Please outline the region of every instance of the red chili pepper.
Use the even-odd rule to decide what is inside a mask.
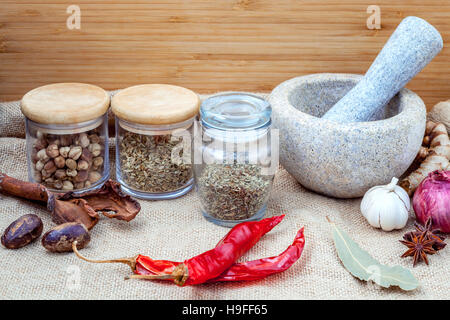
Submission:
[[[273,274],[279,273],[284,271],[291,267],[301,256],[305,244],[304,227],[298,231],[298,232],[293,242],[284,252],[277,256],[239,263],[235,263],[226,271],[216,278],[210,280],[207,282],[232,281],[248,281],[261,279]]]
[[[282,215],[257,221],[254,221],[241,223],[232,228],[223,239],[219,241],[215,248],[185,261],[174,268],[170,274],[165,273],[156,275],[133,275],[129,278],[136,278],[156,280],[159,279],[172,279],[179,286],[200,284],[217,277],[233,265],[236,260],[238,259],[257,243],[262,236],[268,232],[285,217]],[[103,263],[119,262],[128,264],[134,272],[139,268],[145,257],[140,255],[136,257],[128,259],[121,259],[101,261],[86,259],[79,254],[76,248],[76,243],[74,242],[72,248],[79,258],[90,262]],[[167,266],[168,261],[160,260],[161,267]]]
[[[291,267],[301,256],[305,244],[304,227],[298,231],[298,232],[293,242],[284,252],[277,256],[239,263],[235,263],[228,269],[216,278],[210,279],[206,282],[240,281],[249,281],[262,279],[273,274],[279,273],[284,271]],[[145,256],[139,256],[137,259],[138,263],[135,272],[142,275],[156,275],[171,274],[180,263],[166,260],[154,260]]]

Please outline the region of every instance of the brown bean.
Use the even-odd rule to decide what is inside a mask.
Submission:
[[[59,156],[54,159],[55,166],[60,169],[64,168],[65,166],[65,158],[63,156]]]
[[[72,223],[65,223],[57,226],[45,233],[42,239],[42,244],[45,248],[51,252],[68,252],[72,251],[72,243],[77,240],[77,249],[82,249],[89,243],[90,239],[90,235],[88,229],[81,223],[70,222]]]
[[[4,232],[1,238],[1,242],[6,248],[11,249],[17,249],[25,246],[32,242],[39,237],[42,233],[43,228],[43,224],[40,218],[33,214],[28,214],[23,216],[11,223],[8,227]]]
[[[54,144],[51,144],[47,147],[46,152],[49,158],[55,158],[59,156],[59,148],[57,144],[53,143]]]
[[[88,171],[86,170],[82,170],[78,171],[78,174],[74,177],[74,181],[77,182],[83,182],[87,180],[88,180]]]

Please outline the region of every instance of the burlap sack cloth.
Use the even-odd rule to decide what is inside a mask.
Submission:
[[[255,259],[279,254],[291,243],[298,229],[305,225],[306,246],[301,259],[287,271],[259,281],[244,283],[219,283],[180,288],[171,283],[131,280],[125,281],[123,277],[131,273],[129,267],[124,265],[91,264],[77,259],[73,253],[57,254],[47,252],[41,245],[40,240],[19,250],[0,249],[0,298],[5,299],[227,299],[441,299],[449,298],[450,288],[449,264],[450,260],[450,247],[430,257],[430,266],[420,263],[413,269],[411,258],[399,258],[406,248],[398,241],[406,231],[412,229],[412,217],[405,229],[400,231],[386,232],[371,227],[362,216],[359,209],[361,199],[343,200],[328,198],[306,190],[283,169],[279,169],[276,175],[266,216],[286,214],[285,220],[262,239],[242,260]],[[154,258],[179,261],[196,255],[212,248],[229,229],[217,226],[205,220],[200,213],[199,200],[194,191],[178,199],[165,201],[140,201],[143,211],[130,223],[103,218],[91,232],[92,239],[88,247],[81,251],[87,257],[106,258],[132,256],[140,252]],[[335,251],[330,226],[326,219],[327,215],[333,220],[377,260],[386,265],[400,265],[411,269],[422,286],[408,293],[396,288],[385,289],[356,279],[343,267]],[[0,104],[0,170],[19,179],[28,179],[25,153],[24,126],[18,102]],[[45,209],[41,205],[0,194],[0,229],[4,230],[12,221],[25,214],[34,213],[42,218],[45,231],[54,226]],[[113,145],[109,151],[114,162]]]

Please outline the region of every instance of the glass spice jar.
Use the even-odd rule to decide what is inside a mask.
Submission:
[[[201,127],[195,133],[194,173],[196,184],[196,189],[200,198],[202,213],[206,219],[221,226],[232,227],[241,222],[261,219],[265,214],[275,171],[278,166],[278,158],[272,159],[272,154],[271,121],[271,108],[269,103],[260,97],[246,93],[233,92],[213,96],[203,101],[200,109]]]
[[[101,88],[93,85],[80,83],[57,83],[35,88],[23,96],[21,103],[21,110],[25,117],[26,128],[28,169],[29,181],[43,184],[52,192],[72,192],[79,193],[100,187],[109,177],[108,130],[107,112],[110,102],[109,94]]]
[[[125,192],[138,198],[155,200],[160,199],[172,199],[183,195],[192,189],[193,181],[193,172],[191,162],[192,129],[200,104],[200,98],[192,91],[178,86],[161,84],[146,84],[127,88],[114,95],[112,99],[112,110],[116,117],[116,176]]]

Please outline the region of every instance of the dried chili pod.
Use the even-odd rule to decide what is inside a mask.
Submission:
[[[218,277],[208,280],[209,283],[216,282],[247,281],[258,280],[274,274],[282,272],[288,269],[300,258],[305,245],[304,228],[298,231],[292,244],[287,249],[277,256],[238,263],[235,263]],[[180,263],[166,260],[154,260],[145,256],[139,256],[136,261],[140,262],[136,266],[136,273],[142,275],[156,275],[171,274]]]
[[[241,223],[232,228],[223,239],[219,241],[215,248],[187,260],[176,266],[170,274],[150,275],[132,275],[128,278],[137,278],[153,280],[158,280],[171,279],[179,286],[200,284],[219,276],[226,270],[232,266],[235,262],[238,259],[257,243],[262,236],[268,232],[285,217],[282,215],[257,221],[254,221]],[[139,255],[133,258],[129,258],[110,260],[93,260],[87,259],[79,254],[76,247],[76,241],[73,244],[73,250],[79,258],[89,262],[100,263],[124,263],[129,265],[135,273],[139,266],[139,262],[143,256]]]
[[[283,252],[277,256],[265,258],[233,264],[232,266],[219,276],[207,282],[237,281],[249,281],[261,279],[273,274],[279,273],[284,271],[291,267],[301,256],[305,243],[304,228],[301,228],[298,232],[292,244]]]

